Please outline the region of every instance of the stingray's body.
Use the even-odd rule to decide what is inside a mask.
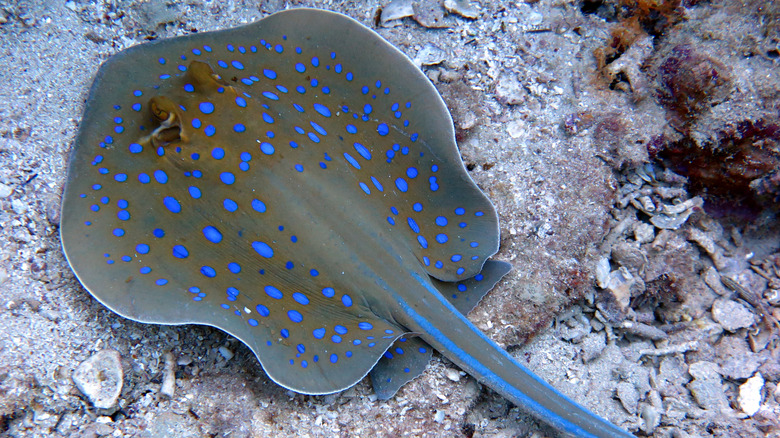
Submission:
[[[325,394],[349,388],[370,372],[379,397],[386,398],[424,369],[434,348],[481,381],[556,428],[575,435],[628,436],[625,432],[583,410],[525,369],[481,333],[464,316],[510,268],[506,263],[487,260],[498,250],[498,222],[494,207],[468,176],[458,156],[449,112],[431,84],[403,55],[370,30],[344,16],[323,11],[298,9],[279,13],[245,27],[173,39],[131,48],[109,59],[101,68],[89,99],[71,160],[60,229],[66,256],[78,278],[95,297],[117,313],[137,321],[165,324],[208,324],[226,331],[248,344],[274,382],[300,393]]]

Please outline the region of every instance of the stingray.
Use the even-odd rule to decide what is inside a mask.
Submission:
[[[492,204],[469,177],[457,151],[451,117],[434,87],[406,57],[370,29],[343,15],[320,10],[296,9],[280,12],[243,27],[170,39],[136,46],[110,57],[101,67],[93,84],[70,160],[62,208],[61,239],[68,262],[81,283],[98,300],[121,316],[143,323],[212,325],[236,337],[252,350],[270,379],[284,387],[303,394],[329,394],[349,388],[370,373],[377,396],[385,400],[425,369],[434,348],[471,375],[543,421],[568,434],[580,436],[631,436],[581,407],[538,378],[480,332],[465,316],[511,267],[508,263],[489,259],[499,247],[498,217]]]

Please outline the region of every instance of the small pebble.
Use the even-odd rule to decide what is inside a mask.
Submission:
[[[13,192],[13,191],[12,187],[2,183],[0,183],[0,199],[9,197]]]
[[[721,325],[726,330],[733,333],[742,328],[749,327],[755,323],[755,316],[749,310],[739,303],[726,299],[717,299],[712,306],[712,313],[713,319]]]
[[[632,383],[623,381],[617,385],[617,396],[625,410],[634,416],[637,412],[637,408],[639,399],[639,394],[635,387]]]
[[[226,359],[226,361],[231,359],[234,355],[232,351],[229,349],[223,346],[222,346],[218,348],[219,353]]]
[[[160,393],[165,396],[171,398],[173,397],[175,390],[175,375],[173,354],[169,352],[164,355],[164,359],[163,380],[161,386]]]
[[[27,205],[21,200],[17,198],[12,200],[11,205],[12,209],[16,214],[20,215],[24,215],[27,211],[28,210]]]
[[[91,401],[95,408],[102,409],[110,409],[115,407],[123,385],[123,372],[120,354],[114,350],[107,349],[99,352],[77,366],[72,375],[72,379],[80,391]]]
[[[445,371],[445,376],[450,380],[454,382],[458,382],[460,379],[460,374],[458,370],[447,368]]]
[[[741,410],[749,416],[755,415],[759,410],[761,403],[761,395],[765,381],[760,373],[756,373],[756,374],[739,387],[738,403]]]

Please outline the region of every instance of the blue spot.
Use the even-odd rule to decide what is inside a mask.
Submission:
[[[305,353],[305,346],[302,344],[298,344],[296,348],[298,352],[298,353],[302,354]]]
[[[423,249],[427,249],[428,245],[427,241],[422,235],[418,235],[417,238],[418,242],[421,246]]]
[[[310,121],[310,123],[313,129],[318,133],[323,136],[327,135],[327,131],[319,125],[316,123],[312,121]]]
[[[234,298],[237,297],[240,293],[240,292],[237,288],[233,287],[228,287],[226,290],[226,292],[229,298],[230,297]]]
[[[276,52],[281,54],[284,50],[284,47],[282,45],[278,44],[274,47],[274,49]]]
[[[194,186],[190,186],[188,189],[189,193],[190,194],[192,198],[197,199],[201,198],[202,194],[199,188]]]
[[[143,147],[140,144],[136,143],[131,143],[129,146],[129,151],[134,154],[135,154],[139,153],[143,151]]]
[[[127,174],[121,173],[116,175],[115,174],[114,179],[118,182],[125,182],[127,179]]]
[[[204,114],[210,114],[214,112],[215,108],[212,102],[200,102],[199,107],[200,111]]]
[[[194,118],[191,123],[193,127],[193,128],[198,129],[202,126],[202,123],[200,119]]]
[[[270,69],[264,69],[263,71],[264,77],[265,75],[268,79],[272,79],[272,80],[277,78],[277,73],[274,71]]]
[[[274,146],[267,142],[262,142],[260,145],[261,152],[262,152],[267,155],[272,155],[275,151],[275,150]]]
[[[345,158],[349,164],[350,164],[357,169],[359,169],[361,168],[359,164],[355,159],[354,157],[353,157],[349,154],[345,152],[344,155]]]
[[[370,195],[370,190],[368,186],[364,183],[363,182],[359,182],[359,185],[360,187],[365,193]]]
[[[300,63],[296,63],[295,68],[296,71],[300,73],[301,73],[305,72],[306,68],[304,64]]]
[[[421,203],[415,203],[413,206],[413,210],[416,212],[421,212],[423,209],[423,207]]]
[[[417,169],[413,167],[409,167],[406,172],[407,176],[410,178],[414,178],[418,176],[418,171]]]
[[[379,181],[373,176],[371,176],[371,181],[380,192],[383,192],[383,187]]]
[[[138,244],[136,247],[136,251],[140,254],[148,254],[150,251],[150,246],[147,244]]]
[[[238,206],[236,202],[230,199],[226,199],[223,201],[223,205],[226,210],[230,212],[235,212],[238,208]]]
[[[454,211],[456,215],[461,215],[465,214],[465,209],[463,208],[456,208]]]
[[[319,273],[316,269],[312,269],[311,271],[310,269],[310,275],[313,277],[315,277],[319,275]]]
[[[436,261],[435,263],[435,267],[439,269],[443,268],[443,263],[440,261]]]
[[[459,225],[460,228],[466,228],[468,224],[465,222],[460,222]]]
[[[309,300],[307,296],[299,292],[295,292],[292,296],[295,301],[302,305],[308,305],[310,301]]]
[[[365,106],[364,104],[364,108],[363,110],[365,114],[370,114],[373,110],[372,106],[370,104],[366,104]]]
[[[260,255],[265,258],[272,258],[274,254],[273,249],[267,244],[263,242],[258,241],[254,241],[252,244],[253,249]]]
[[[335,293],[335,291],[334,289],[330,287],[325,287],[327,288],[322,289],[322,294],[326,297],[330,298],[334,297]]]
[[[139,112],[140,111],[142,107],[140,103],[135,103],[132,105],[132,109],[137,112]]]
[[[476,211],[478,212],[475,212],[475,216],[480,217],[484,215],[484,212],[480,211]]]
[[[398,215],[399,213],[396,207],[392,206],[391,207],[390,209],[391,211],[394,215]]]
[[[247,320],[247,321],[250,326],[255,327],[258,325],[258,321],[252,318],[251,318]]]
[[[337,363],[338,359],[338,356],[335,354],[331,354],[330,358],[330,362],[333,363]]]
[[[341,337],[337,335],[333,335],[331,338],[332,342],[336,343],[340,343],[342,342],[342,338]]]
[[[279,300],[277,299],[282,299],[283,295],[281,291],[275,287],[271,285],[268,285],[264,287],[265,294],[266,293],[269,297]]]
[[[219,243],[222,241],[223,237],[221,233],[218,229],[213,226],[207,226],[202,230],[204,237],[208,240],[213,243]]]
[[[128,208],[129,204],[128,201],[121,199],[117,202],[118,207],[122,209],[124,209]]]
[[[407,192],[408,190],[408,185],[406,181],[402,178],[397,178],[395,182],[397,188],[402,192]]]
[[[354,77],[353,73],[351,72],[347,72],[345,76],[346,80],[348,81],[352,81]]]
[[[164,184],[168,182],[168,177],[166,173],[162,170],[156,170],[154,173],[154,177],[157,182],[161,184]]]
[[[357,142],[353,145],[355,149],[364,159],[369,160],[373,157],[372,156],[370,152],[365,146]]]
[[[159,286],[162,286],[168,283],[168,280],[163,278],[156,280],[155,284]]]
[[[443,244],[447,242],[448,240],[448,236],[449,235],[441,233],[443,234],[438,234],[435,238],[438,243]]]
[[[271,314],[270,313],[269,309],[265,306],[261,304],[260,304],[256,306],[256,310],[258,313],[259,314],[264,317],[267,317]]]
[[[389,128],[387,124],[383,123],[382,123],[377,126],[377,131],[381,136],[385,136],[389,134]]]
[[[245,107],[247,106],[247,102],[246,101],[243,97],[237,96],[239,97],[236,97],[235,101],[238,107]]]
[[[244,132],[246,129],[245,125],[238,123],[239,124],[235,124],[233,128],[235,132],[240,133]]]
[[[228,64],[224,61],[222,60],[218,60],[217,63],[220,67],[224,68],[228,68]]]
[[[117,214],[117,216],[120,220],[125,221],[126,221],[130,219],[130,213],[125,210],[120,210]]]
[[[194,92],[194,88],[192,84],[185,84],[184,86],[184,90],[190,93],[193,92]]]
[[[351,307],[353,303],[353,302],[350,296],[345,294],[345,295],[342,296],[341,300],[345,307]]]
[[[340,325],[336,325],[335,327],[334,325],[334,331],[337,333],[341,335],[345,335],[348,331],[346,327]]]
[[[216,272],[215,269],[209,266],[202,266],[200,270],[200,271],[203,275],[207,277],[212,278],[216,276]]]
[[[220,178],[223,183],[227,185],[231,185],[236,182],[235,181],[235,177],[232,173],[228,172],[224,172],[220,174]]]
[[[278,95],[277,95],[274,93],[269,91],[266,91],[262,92],[262,95],[267,98],[275,101],[280,99],[279,98]]]
[[[274,123],[274,119],[268,114],[264,112],[262,115],[263,120],[267,123],[269,124],[273,124]]]
[[[296,164],[294,167],[296,171],[301,172],[303,172],[303,165],[299,164]]]
[[[465,269],[461,267],[457,269],[456,274],[458,275],[462,275],[465,271]]]
[[[390,225],[395,225],[395,221],[394,218],[390,217],[387,217],[387,220]]]
[[[251,204],[253,209],[257,211],[258,212],[262,213],[266,212],[266,205],[261,201],[257,199],[254,199]]]
[[[410,139],[413,143],[414,142],[418,139],[419,134],[417,133],[413,133],[412,135],[411,133]]]
[[[347,124],[346,127],[346,131],[351,134],[355,134],[357,133],[357,129],[354,125],[350,124]]]
[[[479,243],[475,241],[470,243],[470,247],[475,248],[479,246]]]
[[[326,329],[324,328],[320,328],[313,330],[312,335],[317,339],[323,339],[326,333]]]
[[[153,230],[153,235],[157,238],[161,238],[165,236],[165,231],[159,228],[158,228]]]
[[[316,56],[312,58],[311,61],[312,66],[317,67],[319,66],[320,62],[318,58]]]
[[[300,312],[299,312],[295,310],[289,310],[287,314],[289,319],[294,323],[298,323],[302,322],[303,318],[303,317]]]
[[[446,217],[441,216],[437,216],[435,220],[436,225],[444,227],[445,226],[448,224],[448,219],[447,221]]]
[[[184,246],[180,245],[175,245],[172,250],[172,255],[178,258],[187,258],[189,254],[188,250]]]
[[[459,262],[462,258],[462,256],[458,254],[456,254],[452,256],[451,259],[452,262]]]
[[[166,207],[173,213],[180,213],[181,211],[181,205],[178,200],[172,197],[169,196],[164,198],[163,202]]]
[[[150,273],[151,272],[151,268],[147,266],[140,268],[139,272],[145,275]]]
[[[318,103],[314,103],[313,106],[315,110],[323,116],[326,117],[331,117],[331,111],[327,107],[323,105]]]
[[[418,225],[414,219],[410,217],[408,219],[407,217],[407,222],[411,230],[416,234],[420,232],[420,229]]]
[[[294,268],[294,265],[292,261],[287,261],[285,265],[285,268],[289,270]]]
[[[238,263],[232,262],[228,264],[228,268],[232,273],[236,274],[240,273],[242,268],[241,267]]]
[[[213,125],[209,125],[204,128],[204,134],[209,137],[214,135],[216,130],[214,126]]]

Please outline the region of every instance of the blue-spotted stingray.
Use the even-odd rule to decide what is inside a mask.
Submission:
[[[283,387],[303,394],[326,394],[348,389],[370,373],[377,395],[384,400],[425,369],[433,349],[517,405],[568,435],[605,437],[631,435],[578,406],[530,372],[478,330],[464,316],[511,267],[505,262],[489,260],[499,247],[498,217],[492,204],[468,176],[457,150],[451,117],[434,87],[408,58],[368,28],[343,15],[320,10],[296,9],[275,14],[243,27],[170,39],[133,47],[111,57],[101,67],[93,84],[70,161],[62,209],[61,238],[67,259],[79,280],[94,297],[121,316],[145,323],[211,325],[242,340],[254,353],[269,377]]]

